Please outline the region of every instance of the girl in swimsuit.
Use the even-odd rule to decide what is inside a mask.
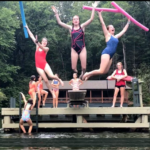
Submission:
[[[20,120],[19,124],[24,134],[25,132],[26,134],[26,131],[23,125],[24,121],[25,121],[29,124],[29,128],[28,133],[31,133],[33,125],[32,126],[32,121],[30,117],[30,113],[32,109],[31,106],[32,108],[33,102],[32,104],[32,99],[29,99],[27,102],[26,99],[23,93],[20,92],[20,93],[22,96],[24,103],[24,108],[21,119]]]
[[[31,79],[29,83],[29,89],[28,93],[33,101],[33,105],[32,108],[34,108],[36,101],[36,85],[35,80],[36,78],[34,74],[33,76],[32,74]]]
[[[38,109],[40,107],[41,101],[41,95],[43,98],[43,95],[45,95],[43,99],[43,106],[45,106],[45,102],[47,98],[48,94],[48,92],[44,90],[43,89],[43,85],[42,78],[39,74],[38,79],[37,83],[36,81],[37,86],[38,98],[39,98],[38,105]]]
[[[51,88],[49,81],[46,75],[47,72],[47,75],[51,78],[58,80],[61,84],[63,86],[64,84],[62,80],[56,76],[55,77],[49,65],[46,60],[46,56],[49,50],[49,48],[45,46],[47,46],[47,38],[43,38],[41,44],[40,41],[39,43],[36,35],[36,39],[34,36],[28,27],[29,26],[25,26],[27,29],[28,33],[30,37],[36,45],[35,60],[35,64],[37,72],[38,72],[45,82],[49,90],[55,99],[55,96],[52,91]]]
[[[108,25],[107,28],[103,20],[101,12],[98,12],[100,21],[102,25],[103,32],[105,37],[105,40],[107,44],[107,47],[102,51],[101,58],[100,68],[98,70],[94,70],[90,72],[86,72],[83,77],[82,79],[84,80],[84,79],[86,80],[92,76],[96,75],[103,74],[107,73],[112,63],[112,58],[116,51],[117,46],[119,41],[118,42],[118,38],[119,38],[126,32],[128,28],[130,23],[130,19],[128,19],[128,21],[126,25],[123,29],[119,34],[114,35],[115,31],[115,27],[114,29],[113,25]]]
[[[69,83],[72,87],[73,91],[78,91],[79,90],[79,86],[83,84],[83,81],[78,78],[77,77],[77,73],[73,73],[73,79],[70,80]],[[75,104],[74,107],[78,107],[78,105],[76,106]]]
[[[80,26],[80,21],[79,16],[76,15],[73,17],[72,26],[70,25],[68,25],[62,22],[61,21],[59,17],[58,13],[55,7],[53,6],[52,8],[55,14],[58,24],[65,28],[69,30],[70,33],[72,38],[71,39],[71,58],[72,66],[72,70],[77,73],[77,65],[78,57],[80,57],[81,64],[82,68],[82,70],[81,74],[79,78],[82,79],[82,77],[86,70],[86,60],[87,54],[85,44],[84,37],[85,27],[91,23],[94,18],[95,10],[98,4],[98,1],[91,5],[93,5],[93,9],[92,11],[91,18],[84,23],[83,22]]]
[[[73,79],[70,80],[69,83],[72,87],[74,91],[75,91],[79,90],[79,86],[83,84],[83,81],[78,78],[77,77],[77,73],[73,73]]]
[[[58,103],[59,89],[59,81],[57,80],[53,80],[51,84],[53,88],[53,91],[56,97],[57,98],[53,98],[53,108],[57,108],[58,107]],[[58,76],[58,74],[54,74],[57,76]]]
[[[116,100],[119,90],[120,90],[121,99],[120,102],[121,100],[120,107],[123,107],[124,95],[126,83],[123,79],[122,81],[123,78],[127,77],[127,73],[125,69],[123,69],[123,66],[121,62],[118,62],[117,64],[117,68],[113,73],[111,76],[113,78],[117,80],[115,86],[114,96],[113,99],[113,103],[112,107],[114,107],[116,102]],[[115,76],[116,74],[117,76],[117,77]]]

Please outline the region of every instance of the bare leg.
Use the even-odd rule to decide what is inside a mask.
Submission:
[[[55,100],[56,104],[56,109],[58,106],[58,102],[59,90],[56,92],[55,91],[56,97],[56,102]]]
[[[86,80],[92,76],[102,74],[103,74],[107,71],[105,71],[110,62],[110,55],[106,54],[102,54],[104,55],[101,55],[101,61],[100,68],[98,70],[94,70],[88,73],[85,73],[83,77],[83,81],[86,77]]]
[[[44,90],[42,90],[42,94],[45,95],[43,101],[43,106],[45,106],[45,102],[47,98],[48,94],[48,92]]]
[[[25,132],[26,134],[26,131],[23,125],[23,121],[24,120],[20,119],[20,123],[19,123],[21,128],[24,134]]]
[[[38,104],[38,109],[40,107],[41,101],[41,94],[39,90],[38,93],[38,99],[39,97]]]
[[[112,107],[114,107],[116,102],[116,100],[119,90],[119,88],[115,87],[114,95],[113,99],[113,103]]]
[[[112,58],[109,62],[109,63],[105,71],[106,74],[109,70],[112,63]]]
[[[121,107],[122,107],[124,100],[125,87],[120,87],[121,100],[120,108]]]
[[[46,75],[44,71],[45,70],[39,69],[41,68],[36,68],[38,73],[39,73],[39,74],[43,79],[45,82],[45,83],[47,86],[49,90],[53,97],[54,98],[56,98],[55,95],[51,89],[51,87]]]
[[[74,70],[75,72],[79,72],[77,70],[77,66],[78,56],[77,52],[72,48],[71,49],[71,56],[72,70]]]
[[[53,73],[49,65],[47,64],[49,63],[47,63],[44,70],[45,70],[45,71],[50,78],[58,80],[61,84],[63,87],[64,85],[64,84],[62,80],[53,74]]]
[[[30,119],[26,122],[29,124],[29,128],[28,133],[31,133],[33,125],[32,124],[32,120]]]
[[[37,93],[33,92],[32,93],[30,96],[33,101],[33,106],[32,104],[31,111],[33,109],[36,103],[36,94]]]
[[[79,56],[80,58],[82,70],[81,74],[79,78],[82,79],[83,76],[86,70],[86,66],[87,54],[86,48],[84,47]]]
[[[53,108],[57,107],[55,106],[56,102],[55,103],[56,99],[56,93],[57,92],[53,91],[55,95],[55,98],[53,98]]]

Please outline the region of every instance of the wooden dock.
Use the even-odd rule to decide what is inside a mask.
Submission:
[[[148,116],[150,113],[150,107],[113,107],[115,108],[107,107],[98,107],[92,108],[88,107],[80,108],[71,108],[68,107],[64,108],[39,108],[38,111],[38,115],[63,115],[61,114],[68,115],[76,115],[76,123],[68,122],[52,122],[38,123],[38,128],[148,128],[150,127],[150,123],[148,121]],[[100,123],[101,119],[97,118],[97,122],[83,123],[83,116],[86,115],[92,115],[90,114],[104,115],[108,114],[117,115],[121,115],[119,114],[126,115],[138,115],[138,117],[136,121],[131,123],[123,122],[114,123],[112,122],[106,122]],[[19,108],[2,108],[2,114],[4,117],[4,119],[2,121],[2,128],[6,129],[15,128],[19,128],[19,123],[12,122],[10,115],[11,116],[19,116]],[[32,120],[32,115],[35,115],[36,113],[36,109],[34,108],[31,112],[31,118]],[[36,125],[33,121],[33,125],[35,126]],[[26,123],[25,126],[27,125],[28,126]]]

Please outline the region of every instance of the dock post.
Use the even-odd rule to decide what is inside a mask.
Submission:
[[[38,96],[36,92],[36,131],[38,134]]]
[[[20,122],[21,114],[21,94],[19,92],[19,120]],[[19,126],[19,133],[21,133],[20,124]]]
[[[139,78],[138,80],[139,86],[139,95],[140,107],[144,107],[143,106],[142,93],[142,84],[143,80],[142,82]]]

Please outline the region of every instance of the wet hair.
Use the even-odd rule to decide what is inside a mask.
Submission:
[[[79,18],[79,27],[80,25],[80,19],[78,15],[75,15],[73,18],[76,16]],[[72,22],[72,27],[74,27],[74,24]]]
[[[37,78],[35,77],[37,76],[33,75],[30,77],[30,81],[35,81],[33,80]]]
[[[33,105],[33,101],[30,97],[30,99],[28,99],[27,103],[31,104],[32,105]]]

